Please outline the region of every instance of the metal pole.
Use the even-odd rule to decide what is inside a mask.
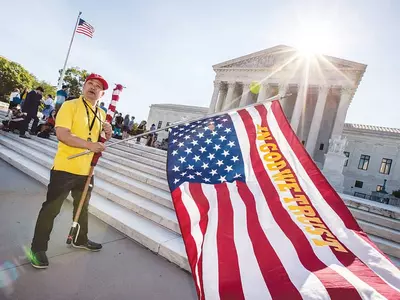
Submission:
[[[69,47],[62,71],[58,84],[57,90],[60,90],[62,87],[63,80],[65,75],[66,67],[70,52],[74,38],[76,31],[82,12],[79,12],[77,19],[71,39],[69,46]]]
[[[119,141],[107,144],[105,145],[108,147],[114,146],[143,136],[161,131],[183,124],[194,122],[207,118],[211,118],[238,110],[238,108],[234,108],[229,110],[215,113],[207,115],[197,118],[189,120],[185,120],[168,126],[151,131],[136,135],[131,137],[124,140]],[[243,109],[257,105],[261,103],[268,102],[275,100],[278,100],[286,98],[290,96],[292,94],[287,94],[284,96],[280,96],[279,94],[275,96],[274,96],[263,101],[248,105],[240,108],[241,109]],[[91,153],[91,150],[87,150],[80,153],[69,156],[68,159],[72,159],[84,155]]]

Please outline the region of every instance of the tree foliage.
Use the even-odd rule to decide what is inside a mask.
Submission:
[[[8,102],[8,98],[10,93],[16,88],[22,89],[26,87],[30,89],[32,88],[35,82],[36,78],[31,74],[23,67],[19,64],[8,60],[3,57],[0,57],[0,101]]]
[[[394,190],[392,193],[392,195],[398,198],[400,198],[400,189],[398,190]]]
[[[66,70],[65,75],[63,82],[63,85],[68,85],[69,93],[69,95],[79,96],[81,94],[84,83],[86,78],[89,74],[88,70],[82,69],[78,68],[80,67],[71,67]],[[62,70],[58,70],[61,77],[61,74]]]

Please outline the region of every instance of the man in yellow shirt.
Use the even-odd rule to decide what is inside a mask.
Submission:
[[[105,150],[104,143],[98,142],[100,133],[104,131],[107,140],[111,138],[112,132],[111,125],[105,122],[107,114],[96,104],[108,88],[107,82],[100,75],[92,74],[87,77],[83,89],[83,95],[78,98],[64,103],[61,107],[56,118],[56,133],[59,141],[53,167],[51,171],[46,200],[42,205],[37,221],[31,247],[31,253],[30,257],[32,266],[42,269],[48,267],[48,260],[46,254],[48,243],[53,226],[54,219],[59,213],[63,202],[71,191],[75,215],[89,172],[93,154]],[[79,220],[80,230],[76,242],[74,240],[71,246],[92,251],[99,251],[103,245],[90,241],[87,236],[88,230],[88,204],[93,186],[93,177]],[[69,156],[82,152],[82,148],[92,150],[90,154],[69,160]]]

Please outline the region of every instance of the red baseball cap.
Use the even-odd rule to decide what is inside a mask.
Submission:
[[[89,80],[96,79],[102,82],[103,88],[103,90],[107,90],[108,88],[108,84],[106,80],[100,75],[98,74],[93,73],[91,74],[86,78],[85,83]]]

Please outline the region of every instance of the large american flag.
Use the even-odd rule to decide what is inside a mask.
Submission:
[[[168,181],[199,299],[347,299],[400,299],[400,272],[363,232],[339,196],[325,179],[292,130],[278,101],[274,101],[241,109],[237,111],[174,127],[170,132],[167,165]]]
[[[76,32],[79,33],[83,34],[91,38],[92,38],[95,30],[93,26],[92,26],[81,18],[80,17],[79,23],[77,27]]]

